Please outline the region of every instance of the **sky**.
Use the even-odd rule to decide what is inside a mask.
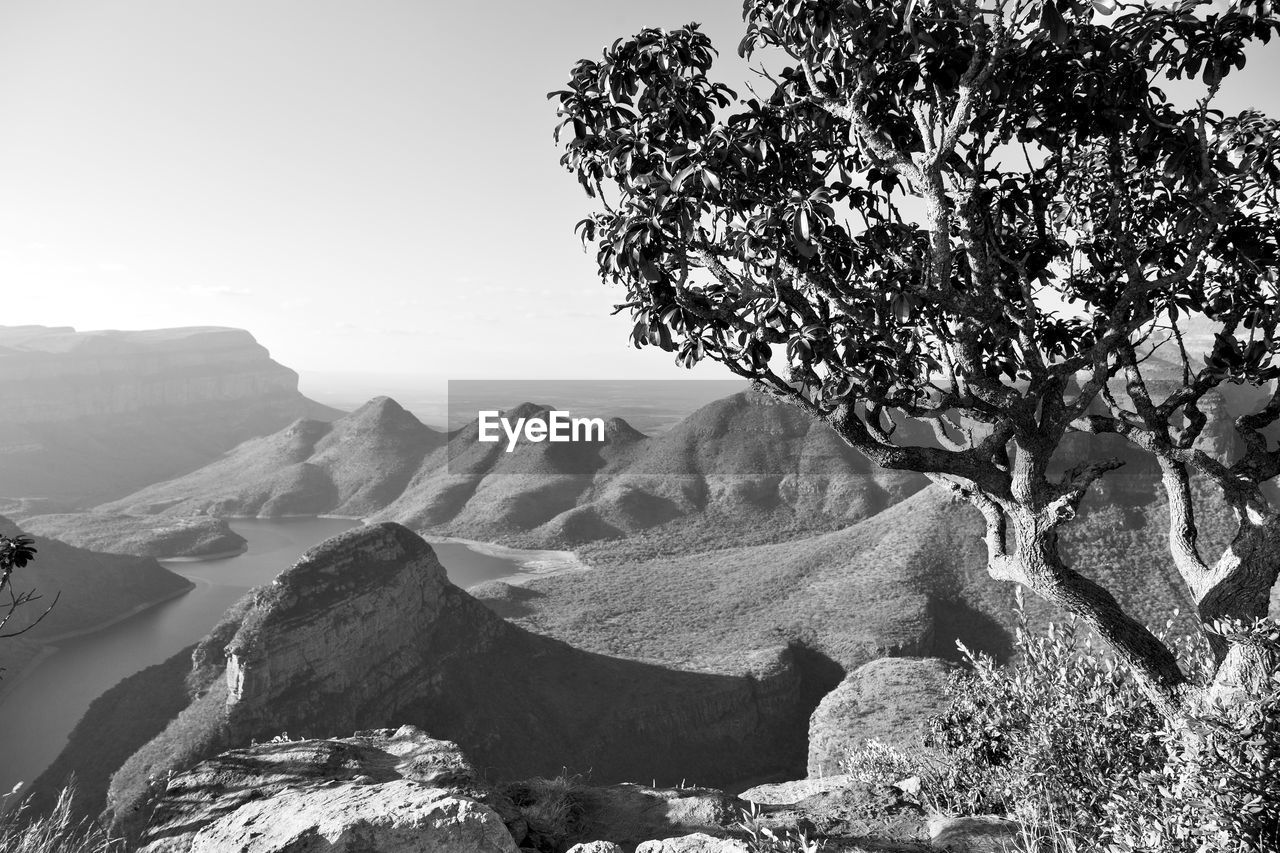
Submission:
[[[600,283],[571,226],[591,209],[575,182],[559,165],[547,92],[562,87],[572,62],[646,26],[672,27],[698,20],[722,51],[720,78],[737,87],[749,74],[734,52],[741,33],[741,0],[491,0],[485,3],[430,0],[0,0],[0,270],[4,299],[2,323],[133,329],[193,325],[245,327],[281,361],[309,377],[341,375],[453,378],[679,378],[688,374],[660,350],[628,347],[629,318],[608,316],[620,293]],[[1280,45],[1271,45],[1228,90],[1224,108],[1258,107],[1280,116]],[[695,378],[722,378],[711,364],[692,373]]]

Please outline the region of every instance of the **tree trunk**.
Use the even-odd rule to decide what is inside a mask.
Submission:
[[[1144,625],[1126,613],[1108,590],[1064,564],[1059,555],[1056,533],[1036,523],[1015,524],[1018,545],[1016,559],[1029,587],[1041,597],[1063,610],[1076,616],[1096,631],[1134,672],[1143,690],[1168,719],[1177,719],[1185,715],[1189,686],[1173,652]]]

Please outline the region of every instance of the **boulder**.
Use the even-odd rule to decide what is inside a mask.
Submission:
[[[557,779],[533,779],[501,786],[502,793],[524,813],[528,821],[528,842],[543,849],[562,849],[561,845],[579,842],[607,842],[631,849],[641,842],[680,834],[701,833],[721,836],[738,816],[729,797],[720,790],[697,788],[654,788],[630,783],[602,786],[592,786],[562,777]]]
[[[453,743],[430,738],[420,730],[407,725],[397,730],[376,730],[341,739],[273,742],[224,753],[172,779],[157,802],[141,841],[140,853],[209,853],[231,849],[246,853],[343,853],[406,853],[445,849],[462,853],[513,853],[517,848],[512,834],[495,805],[507,814],[517,832],[522,824],[511,805],[477,787],[474,769]]]
[[[814,779],[809,779],[759,785],[745,791],[738,795],[739,799],[760,805],[793,805],[816,795],[842,790],[854,783],[849,775],[835,775]]]
[[[1022,849],[1018,844],[1020,829],[1016,822],[1001,817],[985,815],[962,817],[949,817],[935,814],[928,822],[929,839],[933,849],[953,853],[1010,853]]]
[[[874,660],[856,669],[822,699],[810,718],[807,772],[811,778],[842,774],[849,754],[871,740],[906,749],[918,749],[929,718],[944,712],[949,706],[950,700],[946,689],[950,665],[937,658],[905,658],[895,657]]]
[[[163,840],[142,849],[148,853],[224,853],[390,853],[515,853],[515,843],[496,813],[478,802],[404,780],[394,782],[340,785],[330,789],[286,791],[267,799],[247,803],[230,815],[185,836]]]
[[[636,847],[636,853],[748,853],[749,848],[741,841],[718,838],[701,833],[686,836],[645,842]]]
[[[624,853],[623,848],[611,842],[605,841],[593,841],[589,842],[577,844],[570,848],[566,853]]]

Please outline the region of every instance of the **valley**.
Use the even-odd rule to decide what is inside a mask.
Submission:
[[[7,756],[0,769],[0,788],[7,791],[20,782],[31,783],[61,752],[70,733],[96,698],[140,670],[156,666],[205,637],[227,610],[253,588],[268,583],[309,548],[358,524],[345,519],[294,518],[273,520],[236,519],[231,526],[247,545],[243,553],[229,558],[164,563],[165,567],[191,584],[176,596],[107,626],[61,639],[35,634],[29,642],[44,649],[28,667],[14,666],[0,685],[0,715],[7,721],[0,733],[0,752]],[[481,543],[446,541],[434,545],[452,580],[464,587],[501,578],[511,580],[529,571],[529,561],[537,572],[564,568],[567,554],[484,549]]]

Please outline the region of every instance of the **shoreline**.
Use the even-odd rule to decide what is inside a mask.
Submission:
[[[546,549],[521,549],[495,543],[452,536],[431,535],[418,532],[428,544],[444,543],[461,545],[477,553],[511,562],[520,567],[521,571],[513,575],[495,580],[514,586],[520,586],[535,579],[591,570],[589,566],[573,551]]]
[[[41,664],[58,651],[57,644],[90,635],[107,629],[158,606],[181,597],[196,589],[198,584],[183,577],[188,585],[184,588],[149,601],[138,604],[127,612],[121,613],[103,622],[84,628],[65,632],[31,641],[38,644],[39,650],[27,663],[16,669],[5,669],[5,677],[0,682],[0,703],[4,700],[10,689],[24,680]]]
[[[247,542],[236,548],[210,554],[194,556],[154,557],[156,561],[163,563],[195,563],[222,560],[239,556],[247,552],[248,546]]]

